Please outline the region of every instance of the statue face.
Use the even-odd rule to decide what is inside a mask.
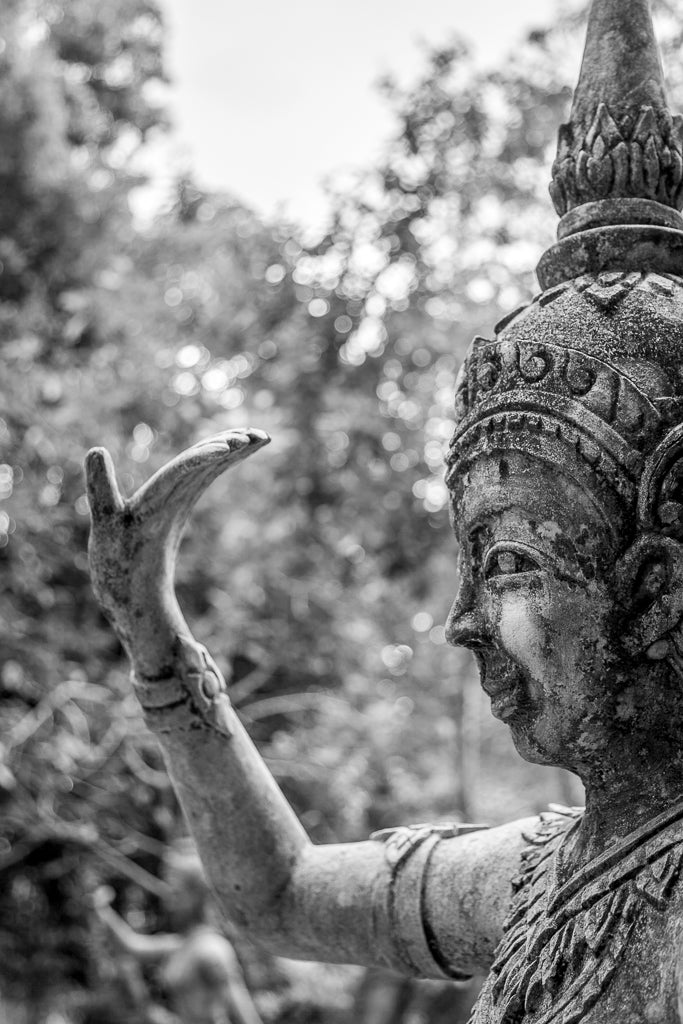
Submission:
[[[609,575],[616,556],[615,541],[607,521],[588,492],[559,470],[517,452],[481,458],[469,470],[456,514],[456,528],[461,546],[461,587],[446,629],[450,643],[471,647],[479,664],[482,686],[491,699],[492,713],[510,727],[517,750],[528,760],[579,770],[604,755],[614,721],[612,696],[619,688],[619,659],[615,642],[615,598]]]

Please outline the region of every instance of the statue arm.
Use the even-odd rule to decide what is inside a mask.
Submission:
[[[198,496],[219,474],[268,442],[260,431],[233,431],[196,445],[161,470],[128,501],[118,492],[110,459],[101,448],[89,453],[87,466],[92,525],[90,556],[95,591],[130,656],[136,689],[151,729],[155,732],[210,881],[227,916],[272,952],[285,956],[390,967],[419,977],[450,977],[485,966],[498,939],[517,859],[515,843],[492,832],[450,839],[427,835],[397,860],[389,844],[378,842],[313,846],[232,709],[226,684],[208,652],[193,639],[176,602],[173,584],[175,557],[184,522]],[[472,882],[479,861],[494,874],[486,885]]]
[[[459,978],[488,967],[499,939],[512,892],[510,880],[517,872],[525,842],[521,835],[528,821],[470,834],[451,836],[429,826],[397,830],[397,835],[406,835],[402,857],[395,852],[393,840],[319,845],[312,844],[243,727],[235,721],[231,737],[197,723],[190,713],[175,708],[146,714],[161,743],[166,763],[215,894],[228,918],[277,956],[388,967],[416,977]]]
[[[149,935],[137,932],[110,905],[110,895],[104,886],[95,895],[95,910],[99,919],[106,927],[119,949],[143,963],[156,963],[174,953],[182,946],[182,938],[173,934],[163,934]]]
[[[240,722],[232,722],[230,737],[198,722],[190,710],[174,708],[146,714],[148,722],[159,738],[170,775],[199,850],[211,886],[228,918],[274,954],[299,958],[393,965],[384,913],[379,898],[386,873],[381,845],[370,843],[314,847]]]

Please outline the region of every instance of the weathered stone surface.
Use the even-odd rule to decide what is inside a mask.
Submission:
[[[560,809],[497,829],[415,825],[365,843],[315,847],[309,841],[231,709],[228,687],[207,652],[194,641],[174,598],[173,569],[180,531],[195,500],[217,475],[267,442],[259,431],[229,432],[183,453],[127,502],[118,492],[106,453],[92,452],[87,465],[93,524],[91,558],[95,591],[130,653],[138,694],[166,755],[167,763],[217,896],[232,918],[271,950],[290,956],[386,965],[416,976],[454,978],[485,968],[491,971],[474,1015],[475,1024],[683,1022],[683,747],[683,239],[678,212],[682,167],[678,123],[667,111],[647,0],[594,0],[582,74],[569,125],[562,129],[553,196],[563,217],[559,242],[540,262],[541,297],[499,324],[494,339],[475,339],[459,378],[448,478],[462,559],[461,587],[446,628],[449,641],[473,649],[494,714],[506,723],[523,758],[575,771],[587,786],[586,811]]]
[[[544,291],[583,275],[590,270],[594,272],[621,272],[625,271],[650,272],[683,276],[683,231],[656,225],[625,224],[584,230],[562,238],[543,255],[537,267],[537,276]]]

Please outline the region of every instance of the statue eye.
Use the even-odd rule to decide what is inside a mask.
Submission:
[[[537,571],[540,567],[537,561],[528,553],[517,548],[506,547],[504,548],[498,547],[491,550],[486,558],[484,574],[486,579],[504,576],[510,576]]]

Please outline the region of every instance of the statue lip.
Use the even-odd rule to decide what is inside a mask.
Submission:
[[[491,712],[494,717],[504,722],[510,719],[528,703],[528,694],[525,677],[523,671],[506,657],[499,654],[496,659],[498,671],[491,672],[490,669],[495,667],[486,664],[487,659],[482,650],[473,652],[480,672],[480,681],[482,688],[491,701]],[[504,664],[499,663],[504,659]]]
[[[512,691],[506,691],[496,694],[489,694],[491,701],[491,712],[494,717],[504,722],[513,717],[520,710],[519,689],[516,685]]]

